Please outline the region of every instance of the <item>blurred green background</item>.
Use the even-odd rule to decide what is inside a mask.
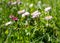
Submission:
[[[18,1],[22,2],[20,3],[22,4],[17,5],[19,4],[11,5],[7,2],[13,1],[14,3],[16,0],[0,0],[0,43],[60,43],[60,0],[17,0]],[[32,13],[37,10],[40,12],[41,12],[41,16],[40,16],[36,18],[32,19],[31,16],[27,17],[20,17],[22,16],[17,13],[19,10],[23,10],[24,9],[31,14]],[[43,18],[49,15],[51,15],[53,18],[50,20],[48,22],[50,25],[51,26],[47,26],[46,27],[47,21]],[[9,18],[9,14],[10,16],[11,14],[15,16],[16,18],[17,16],[19,20],[18,21],[14,21]],[[47,7],[50,6],[51,8],[52,9],[48,12],[46,12],[43,10]],[[14,23],[12,24],[7,26],[3,25],[8,22],[11,21]],[[29,7],[31,3],[32,4],[34,5],[31,7]],[[28,25],[25,25],[26,21],[28,22]]]

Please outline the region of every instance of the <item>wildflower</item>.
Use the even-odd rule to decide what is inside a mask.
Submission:
[[[30,8],[33,7],[33,4],[30,4],[29,6]]]
[[[8,17],[15,21],[17,21],[19,19],[13,15],[11,15]]]
[[[15,5],[18,4],[18,5],[22,3],[23,2],[17,1],[13,2],[12,1],[11,5]]]
[[[44,9],[46,11],[44,12],[48,12],[51,8],[52,7],[48,7]]]
[[[46,15],[45,20],[49,20],[52,19],[52,16],[47,16]]]
[[[17,21],[19,19],[17,17],[13,17],[12,20]]]
[[[7,26],[13,23],[11,22],[13,21],[10,21],[5,24],[5,26]]]
[[[22,11],[18,11],[18,14],[22,14],[25,13],[25,10],[20,10]]]
[[[22,17],[29,16],[30,13],[28,12],[26,12],[22,14]]]
[[[37,17],[41,14],[38,10],[32,13],[32,18],[36,18]]]

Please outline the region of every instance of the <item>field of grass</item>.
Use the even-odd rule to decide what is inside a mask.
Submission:
[[[0,0],[0,43],[60,43],[60,0]]]

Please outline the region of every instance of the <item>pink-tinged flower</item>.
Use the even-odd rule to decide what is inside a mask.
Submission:
[[[52,16],[47,16],[46,15],[45,20],[49,20],[53,18]]]
[[[52,7],[48,7],[44,9],[45,11],[46,12],[47,12],[52,9],[50,8]]]
[[[11,15],[8,17],[15,21],[17,21],[19,19],[13,15]]]
[[[13,17],[12,20],[17,21],[19,19],[17,17]]]
[[[22,17],[29,16],[30,13],[28,12],[26,12],[22,14]]]
[[[40,17],[38,16],[41,14],[38,10],[32,13],[32,18]]]
[[[25,10],[23,10],[19,11],[16,13],[21,14],[25,13]]]

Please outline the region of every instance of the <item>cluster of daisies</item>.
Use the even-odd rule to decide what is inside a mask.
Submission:
[[[24,17],[31,16],[32,19],[39,17],[41,14],[41,12],[37,10],[32,13],[27,12],[24,8],[23,10],[18,11],[17,13],[22,16],[22,19]],[[13,2],[11,1],[7,3],[13,5],[17,4],[21,4],[22,3],[18,0],[15,2]],[[9,18],[10,18],[14,21],[18,21],[18,17],[13,16],[15,15],[10,15]],[[48,21],[48,20],[52,19],[52,16],[48,15],[50,16],[46,16],[44,19]],[[43,10],[46,12],[50,12],[48,11],[51,10],[51,7],[47,7]],[[5,26],[9,26],[8,25],[13,23],[14,22],[10,21],[6,23],[5,22]],[[32,7],[34,5],[32,4],[31,3],[29,7]],[[40,1],[39,3],[41,3]]]
[[[18,5],[22,3],[23,2],[19,2],[21,1],[19,0],[13,2],[12,0],[8,2],[8,5],[14,5],[18,4]]]
[[[30,15],[30,13],[25,11],[26,10],[23,10],[16,12],[20,15],[22,15],[22,17],[25,17]],[[35,11],[31,14],[32,17],[30,18],[34,18],[32,19],[39,17],[39,15],[42,13],[37,10]],[[19,19],[13,15],[11,15],[8,17],[15,21],[17,21]],[[52,19],[52,16],[47,16],[46,15],[45,20],[49,20]],[[44,9],[47,13],[51,8],[52,7],[48,7]],[[12,24],[12,21],[8,22],[4,25],[9,26],[7,25]]]
[[[22,14],[22,17],[29,16],[30,14],[31,13],[24,11],[26,10],[21,10],[23,11],[18,11],[18,14]],[[34,18],[38,17],[41,13],[37,10],[38,11],[34,11],[31,15],[32,15],[32,18]]]

